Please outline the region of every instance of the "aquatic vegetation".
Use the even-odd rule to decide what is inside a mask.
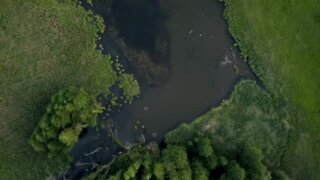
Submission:
[[[132,75],[127,74],[123,74],[120,78],[120,86],[123,90],[124,92],[124,96],[125,98],[130,104],[134,97],[137,97],[140,93],[140,89],[138,83]]]
[[[146,0],[141,1],[129,0],[111,0],[103,1],[95,0],[84,6],[89,10],[103,17],[108,26],[108,30],[102,36],[102,44],[107,43],[112,44],[112,47],[103,51],[110,52],[115,56],[119,56],[119,59],[128,63],[135,72],[135,76],[139,77],[140,80],[146,82],[148,84],[159,85],[168,81],[170,75],[169,64],[169,37],[163,25],[164,15],[159,6],[159,2]]]
[[[295,179],[319,179],[320,175],[320,158],[319,131],[320,123],[319,119],[320,111],[320,95],[319,91],[320,87],[319,69],[320,65],[320,39],[318,18],[320,5],[318,0],[310,0],[306,1],[292,0],[265,1],[263,0],[225,0],[226,6],[225,16],[229,23],[229,29],[240,48],[244,58],[247,58],[252,68],[276,99],[282,99],[282,104],[286,106],[290,111],[291,117],[290,124],[294,127],[291,132],[289,146],[284,157],[283,165]]]

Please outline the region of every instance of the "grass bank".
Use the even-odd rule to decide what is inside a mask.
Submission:
[[[257,86],[254,81],[241,81],[235,88],[230,98],[222,103],[219,107],[214,108],[197,119],[190,124],[183,124],[166,135],[165,140],[160,150],[157,145],[152,143],[145,146],[136,146],[127,153],[116,158],[109,164],[100,168],[95,172],[90,175],[88,179],[128,179],[132,178],[141,179],[180,179],[184,180],[193,179],[260,179],[286,179],[286,175],[281,169],[281,159],[287,143],[287,138],[289,129],[288,122],[288,114],[286,109],[279,107],[272,98],[269,93]],[[242,170],[235,172],[227,169],[235,163]]]
[[[213,146],[218,153],[228,157],[238,152],[244,144],[251,144],[262,149],[264,160],[270,171],[275,172],[280,166],[282,156],[286,145],[289,128],[288,123],[288,114],[286,110],[276,105],[271,96],[264,90],[259,87],[252,81],[242,81],[234,87],[235,88],[230,98],[222,103],[219,107],[213,109],[196,119],[190,124],[183,124],[166,135],[165,140],[166,144],[183,144],[193,138],[194,134],[204,134],[211,139]]]
[[[320,63],[320,0],[314,0],[301,1],[297,0],[280,0],[276,1],[270,0],[225,0],[226,8],[225,15],[228,20],[230,26],[230,30],[242,52],[243,57],[249,60],[250,65],[254,71],[260,78],[276,99],[277,98],[283,99],[291,112],[291,118],[290,122],[293,127],[290,135],[290,139],[286,153],[283,160],[283,165],[294,179],[320,179],[320,147],[319,143],[320,137],[319,131],[320,125],[320,95],[319,91],[320,87],[319,69]]]
[[[70,1],[44,0],[14,0],[1,0],[0,13],[0,134],[0,179],[43,179],[47,175],[64,167],[64,165],[53,160],[48,160],[47,155],[36,153],[28,143],[29,139],[36,124],[44,113],[51,96],[60,90],[70,86],[83,87],[88,93],[95,94],[102,91],[107,95],[111,86],[118,80],[122,81],[114,69],[112,60],[96,49],[96,41],[99,33],[104,30],[103,21]],[[128,87],[135,83],[126,82]]]

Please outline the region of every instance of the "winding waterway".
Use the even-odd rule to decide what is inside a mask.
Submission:
[[[233,89],[234,85],[241,79],[256,79],[245,62],[241,60],[238,49],[234,47],[234,42],[228,31],[226,22],[223,16],[223,4],[215,0],[157,0],[157,6],[166,17],[160,28],[165,29],[168,41],[168,59],[170,70],[170,76],[167,81],[163,84],[155,86],[147,86],[144,82],[140,82],[142,86],[141,96],[132,103],[121,108],[121,111],[112,115],[113,126],[119,138],[123,144],[131,144],[139,140],[147,141],[145,142],[155,141],[160,142],[166,133],[184,122],[190,122],[214,106],[217,106],[224,99],[228,98]],[[111,143],[111,139],[107,132],[101,132],[97,133],[94,129],[90,129],[80,140],[73,151],[75,163],[104,162],[117,153],[117,148],[112,147]],[[113,48],[107,31],[103,36],[101,44],[104,46],[106,53],[118,53]],[[75,167],[70,171],[70,178],[78,177],[79,173],[85,170],[90,171],[90,166],[83,165]],[[92,156],[89,152],[97,150]],[[101,116],[100,120],[107,119]]]

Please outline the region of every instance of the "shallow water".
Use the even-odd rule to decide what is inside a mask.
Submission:
[[[166,18],[159,28],[165,30],[168,41],[168,60],[171,73],[167,82],[159,86],[146,86],[144,82],[140,82],[142,86],[141,96],[130,104],[123,107],[119,113],[115,113],[112,117],[113,125],[119,137],[123,144],[131,144],[142,139],[148,141],[161,141],[166,133],[184,122],[190,122],[213,107],[218,105],[222,100],[228,98],[233,89],[234,85],[241,79],[255,79],[254,75],[250,71],[247,64],[241,60],[238,49],[233,47],[234,42],[227,30],[227,25],[223,15],[223,4],[215,0],[159,0],[156,7],[159,8]],[[107,132],[103,131],[97,133],[94,129],[90,129],[80,140],[73,150],[75,163],[80,163],[105,162],[119,151],[113,145],[110,137]],[[105,52],[115,55],[120,52],[113,45],[107,31],[103,36],[101,44],[106,48]],[[84,165],[71,168],[69,172],[69,176],[72,180],[86,171],[90,171],[91,165]],[[89,152],[95,151],[98,147],[100,149],[92,155],[87,156]],[[100,7],[92,7],[98,11],[104,9]],[[136,40],[140,38],[132,38],[133,32],[130,32],[131,39]],[[139,32],[144,31],[139,27]],[[101,120],[108,119],[101,117]],[[141,37],[141,41],[146,40]],[[135,43],[140,45],[145,43]],[[150,38],[154,36],[149,34]],[[134,70],[128,70],[135,73]],[[146,25],[147,30],[150,28]]]

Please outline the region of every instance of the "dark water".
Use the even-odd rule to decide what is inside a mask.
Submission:
[[[218,105],[222,100],[228,98],[235,84],[241,79],[256,79],[247,66],[240,58],[238,49],[233,47],[234,42],[227,30],[227,25],[223,15],[223,5],[216,0],[149,0],[155,4],[148,4],[145,9],[140,3],[146,0],[114,0],[118,3],[111,3],[109,8],[98,6],[92,7],[98,12],[110,11],[110,8],[119,8],[123,14],[116,14],[116,23],[122,37],[129,47],[140,49],[145,49],[150,52],[154,50],[156,36],[164,33],[158,33],[159,29],[165,32],[168,45],[167,63],[170,68],[170,76],[166,83],[156,86],[147,86],[143,81],[141,96],[130,105],[123,106],[120,112],[114,114],[109,121],[113,121],[112,125],[123,144],[132,144],[138,140],[155,141],[161,141],[166,133],[176,127],[183,122],[190,122],[213,107]],[[73,152],[75,163],[81,163],[104,162],[118,153],[119,149],[112,145],[110,134],[106,131],[101,131],[97,133],[93,128],[80,139]],[[102,43],[107,53],[114,54],[121,53],[112,42],[107,31],[102,37]],[[90,164],[73,167],[69,172],[70,178],[75,178],[86,170],[90,172]],[[88,156],[94,149],[98,152]],[[106,20],[109,15],[102,14]],[[100,120],[107,121],[102,116]],[[124,10],[127,6],[132,8]],[[158,23],[161,19],[164,22]],[[143,10],[148,11],[143,14]],[[129,68],[131,72],[135,71]]]
[[[139,127],[144,126],[147,140],[161,140],[166,132],[172,129],[182,122],[189,122],[206,111],[211,107],[218,104],[229,95],[232,90],[235,83],[241,78],[254,78],[248,67],[239,57],[239,53],[237,49],[233,48],[233,41],[227,30],[227,25],[222,15],[223,11],[223,5],[217,1],[213,0],[160,0],[161,9],[169,16],[165,24],[170,40],[170,65],[172,73],[168,82],[160,87],[150,88],[144,91],[139,99],[132,104],[125,107],[125,108],[113,118],[119,130],[119,136],[123,142],[129,141],[133,141],[135,133],[135,126]],[[237,75],[234,66],[240,69],[240,76]],[[140,125],[135,124],[140,121]]]

